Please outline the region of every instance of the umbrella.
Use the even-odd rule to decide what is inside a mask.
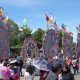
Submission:
[[[33,60],[32,63],[32,65],[38,69],[39,69],[39,65],[42,60]]]
[[[4,66],[0,66],[0,79],[6,80],[10,80],[11,74],[11,73],[10,69]]]
[[[40,70],[50,71],[51,69],[51,65],[47,60],[43,60],[39,59],[41,60],[35,60],[32,62],[33,66]]]

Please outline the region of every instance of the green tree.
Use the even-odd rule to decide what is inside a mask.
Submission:
[[[20,40],[23,42],[26,38],[31,37],[31,29],[27,27],[25,28],[24,29],[24,25],[22,28],[21,26],[22,30],[20,33]]]
[[[58,42],[60,50],[62,50],[62,39],[63,35],[62,30],[59,30],[58,33]]]
[[[39,49],[42,47],[42,42],[45,32],[45,31],[40,28],[38,28],[37,32],[36,30],[33,37],[37,44]]]
[[[9,18],[6,25],[9,25],[9,30],[8,28],[9,36],[10,46],[11,50],[12,48],[14,52],[19,53],[21,48],[22,44],[19,37],[19,33],[20,33],[18,25],[12,20],[10,19]]]
[[[26,38],[31,37],[31,29],[26,26],[28,25],[23,25],[22,27],[18,26],[15,22],[9,19],[8,23],[6,23],[10,26],[9,31],[9,35],[10,45],[11,49],[14,49],[14,52],[19,53],[21,50],[23,42]],[[21,29],[21,30],[20,31],[20,29]]]
[[[72,46],[73,53],[77,54],[76,53],[76,48],[77,44],[75,43],[73,43]]]

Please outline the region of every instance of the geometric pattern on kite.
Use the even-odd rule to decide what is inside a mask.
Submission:
[[[0,57],[5,57],[3,56],[9,57],[10,49],[9,41],[9,37],[8,32],[5,27],[1,27],[0,25]]]
[[[28,38],[24,40],[22,50],[22,55],[24,58],[36,56],[35,57],[39,56],[38,55],[38,48],[36,43],[32,38]]]
[[[45,40],[43,48],[44,50],[44,55],[48,58],[49,57],[53,57],[58,55],[58,48],[59,50],[58,44],[58,40],[57,35],[55,30],[51,29],[47,32],[46,33]]]
[[[71,57],[72,55],[72,46],[73,40],[72,36],[71,36],[66,33],[63,37],[63,42],[62,40],[63,44],[63,52],[65,57]]]
[[[80,33],[77,33],[77,54],[79,58],[80,56]]]

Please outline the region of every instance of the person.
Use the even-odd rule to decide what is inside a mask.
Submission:
[[[0,66],[3,66],[3,59],[0,58]]]
[[[70,58],[67,58],[66,60],[66,64],[69,65],[67,66],[71,68],[72,62]]]
[[[55,57],[51,64],[52,64],[51,69],[51,70],[48,75],[46,80],[58,80],[59,79],[60,80],[62,76],[61,75],[61,66],[62,66],[58,58],[56,57]],[[59,78],[58,79],[58,77],[59,77]]]
[[[58,80],[63,80],[62,77],[62,66],[59,65],[57,72]]]
[[[46,79],[47,80],[58,80],[57,74],[58,68],[53,66],[52,65],[51,70],[48,75]]]
[[[22,77],[22,72],[23,60],[21,56],[20,59],[20,64],[19,62],[20,68],[20,74]]]
[[[3,62],[3,66],[9,67],[8,66],[9,62],[7,58],[5,57]]]
[[[63,79],[61,80],[75,80],[74,77],[74,76],[71,72],[70,68],[66,65],[64,65],[62,69],[62,77]]]
[[[39,80],[48,80],[45,78],[47,78],[49,71],[41,70],[39,70],[39,74],[40,78]]]
[[[10,64],[11,74],[12,75],[10,79],[11,80],[20,80],[20,77],[17,70],[17,66],[13,65],[15,64]]]
[[[14,57],[13,60],[10,61],[10,66],[9,66],[11,70],[12,74],[11,73],[12,76],[10,80],[20,80],[20,76],[18,70],[18,66],[16,65],[18,65],[16,60],[15,59]]]
[[[20,55],[18,53],[17,57],[16,55],[14,59],[16,60],[16,64],[18,71],[19,77],[20,75]]]
[[[28,65],[26,71],[24,75],[24,80],[33,80],[34,77],[33,73],[34,75],[34,71],[33,67],[34,66]]]
[[[76,74],[76,70],[78,72],[77,60],[74,56],[73,58],[72,62],[72,66],[74,71],[74,76]]]

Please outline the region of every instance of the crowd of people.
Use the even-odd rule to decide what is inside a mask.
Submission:
[[[3,58],[5,59],[0,58],[0,80],[20,80],[20,76],[22,76],[22,71],[23,61],[22,57],[18,56],[15,56],[13,59],[12,57],[8,59],[5,57]],[[9,73],[9,77],[8,74],[7,73]],[[9,78],[6,77],[7,75],[8,77]],[[4,75],[5,72],[5,77]],[[3,71],[2,69],[3,67]]]
[[[40,79],[38,80],[75,80],[74,75],[78,74],[79,70],[79,61],[80,63],[79,58],[75,57],[77,56],[75,55],[71,58],[69,58],[67,57],[63,59],[62,58],[58,58],[56,55],[56,57],[52,59],[52,58],[51,56],[48,60],[51,64],[50,63],[51,67],[51,70],[46,70],[42,68],[43,69],[39,69],[39,75]],[[33,65],[29,65],[27,68],[25,75],[26,75],[24,79],[25,80],[35,80],[32,78],[34,78],[33,74],[34,76],[34,73]],[[40,64],[36,65],[38,64],[35,65],[39,66],[40,66]],[[42,67],[44,64],[41,64]],[[35,67],[37,66],[34,66],[34,68]],[[45,60],[47,60],[46,58]],[[39,64],[39,61],[38,62]]]
[[[42,59],[42,61],[45,61],[44,60],[49,62],[50,64],[49,63],[50,67],[50,71],[49,69],[47,70],[46,68],[47,64],[46,66],[43,65],[46,63],[42,62],[45,63],[40,65],[43,66],[44,66],[44,67],[46,69],[41,68],[41,70],[39,67],[38,72],[38,76],[41,78],[38,80],[75,80],[74,77],[74,75],[78,74],[79,70],[79,58],[78,58],[75,56],[71,57],[73,58],[68,58],[66,57],[65,59],[59,58],[57,56],[54,58],[50,57],[47,59]],[[0,58],[0,68],[1,66],[5,67],[4,69],[6,68],[7,69],[9,74],[8,78],[4,77],[3,73],[1,71],[1,67],[0,70],[0,80],[20,80],[20,78],[22,75],[23,61],[22,57],[18,56],[15,56],[15,58],[11,58],[7,59],[6,57],[3,59]],[[28,64],[26,66],[26,70],[24,74],[23,73],[24,77],[24,80],[34,80],[34,76],[35,70],[37,67],[33,65],[32,61],[33,62],[30,58],[29,61],[30,59],[30,64],[28,60]],[[73,70],[74,73],[72,73],[72,68]],[[39,66],[40,64],[36,65],[38,64],[35,65]],[[6,75],[8,75],[7,73]],[[41,61],[41,58],[40,59]]]

